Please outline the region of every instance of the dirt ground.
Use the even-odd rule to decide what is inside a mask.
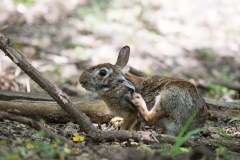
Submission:
[[[151,76],[155,74],[186,79],[196,84],[201,93],[206,97],[213,98],[220,101],[239,101],[240,59],[240,21],[239,17],[240,11],[240,2],[236,0],[225,1],[221,0],[197,0],[163,1],[153,0],[145,1],[141,0],[131,1],[124,0],[120,1],[112,1],[104,0],[100,2],[95,0],[90,1],[82,0],[54,0],[50,1],[46,0],[25,1],[15,0],[0,0],[0,34],[10,38],[16,48],[22,52],[27,58],[45,77],[65,91],[70,96],[92,95],[80,86],[78,79],[82,72],[90,66],[105,62],[115,63],[119,51],[124,45],[129,45],[131,49],[130,61],[126,70],[131,66]],[[157,158],[157,151],[153,153],[147,149],[134,149],[142,145],[128,142],[103,143],[95,144],[87,142],[81,142],[78,148],[71,149],[65,146],[58,146],[57,153],[53,151],[59,158],[64,157],[68,159],[133,159],[137,157],[140,159]],[[43,140],[50,143],[50,139],[40,136],[36,131],[25,125],[15,122],[5,120],[0,122],[0,150],[18,155],[22,159],[39,159],[43,158],[50,159],[51,155],[41,155],[46,152],[37,148],[35,144],[28,145],[28,140]],[[45,92],[25,74],[0,50],[0,90],[6,90],[40,92]],[[203,137],[219,138],[225,139],[213,129],[217,127],[238,141],[240,140],[240,119],[232,121],[228,119],[210,119],[207,123],[208,132],[202,133]],[[66,124],[46,124],[49,128],[70,139],[73,137],[73,132],[78,132],[78,126],[71,123]],[[215,157],[222,159],[236,159],[240,157],[239,153],[229,151],[225,148],[218,147],[218,150],[214,150]],[[11,143],[7,144],[3,140],[11,135]],[[111,124],[101,124],[109,130]],[[180,155],[174,159],[185,159],[184,155]],[[227,83],[227,85],[219,85],[219,83]],[[24,143],[28,147],[21,147]],[[120,157],[123,153],[127,157]],[[161,150],[162,146],[155,147]],[[146,125],[144,129],[150,129]],[[154,127],[152,131],[158,131]],[[65,151],[67,155],[60,153]],[[235,88],[229,85],[234,84]],[[6,158],[10,159],[15,157]]]

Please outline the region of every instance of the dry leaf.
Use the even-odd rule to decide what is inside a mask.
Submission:
[[[123,118],[119,117],[115,117],[113,118],[112,118],[110,122],[113,126],[117,127],[121,126],[123,122]]]
[[[82,142],[84,140],[84,136],[82,136],[77,134],[73,137],[73,141],[76,142]]]

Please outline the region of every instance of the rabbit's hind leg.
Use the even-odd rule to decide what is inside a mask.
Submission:
[[[142,118],[150,125],[154,125],[159,119],[163,117],[163,113],[158,106],[159,106],[159,102],[161,98],[160,95],[156,97],[155,104],[153,108],[149,111],[148,112],[147,106],[144,100],[141,95],[135,92],[132,97],[132,102],[136,107]]]

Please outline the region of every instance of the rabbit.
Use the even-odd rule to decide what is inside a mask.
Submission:
[[[199,127],[202,127],[206,119],[206,104],[201,95],[193,84],[184,80],[176,78],[170,78],[162,76],[142,77],[138,77],[128,73],[124,74],[122,70],[128,63],[130,52],[130,46],[125,46],[120,51],[115,66],[109,63],[105,63],[94,66],[84,71],[79,78],[80,83],[86,90],[97,93],[105,102],[114,115],[124,118],[124,120],[120,130],[128,130],[133,127],[136,130],[140,130],[142,122],[162,128],[165,134],[173,135],[177,135],[193,113],[198,107],[199,111],[187,129],[189,131]]]

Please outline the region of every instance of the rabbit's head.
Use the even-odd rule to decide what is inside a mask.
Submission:
[[[130,47],[126,46],[120,50],[117,61],[115,65],[113,65],[109,63],[105,63],[94,66],[88,69],[83,72],[79,79],[80,84],[87,90],[98,94],[101,95],[110,90],[113,88],[117,87],[119,84],[123,83],[128,87],[134,90],[135,92],[135,86],[133,82],[123,74],[122,70],[126,65],[128,61],[130,52]]]

